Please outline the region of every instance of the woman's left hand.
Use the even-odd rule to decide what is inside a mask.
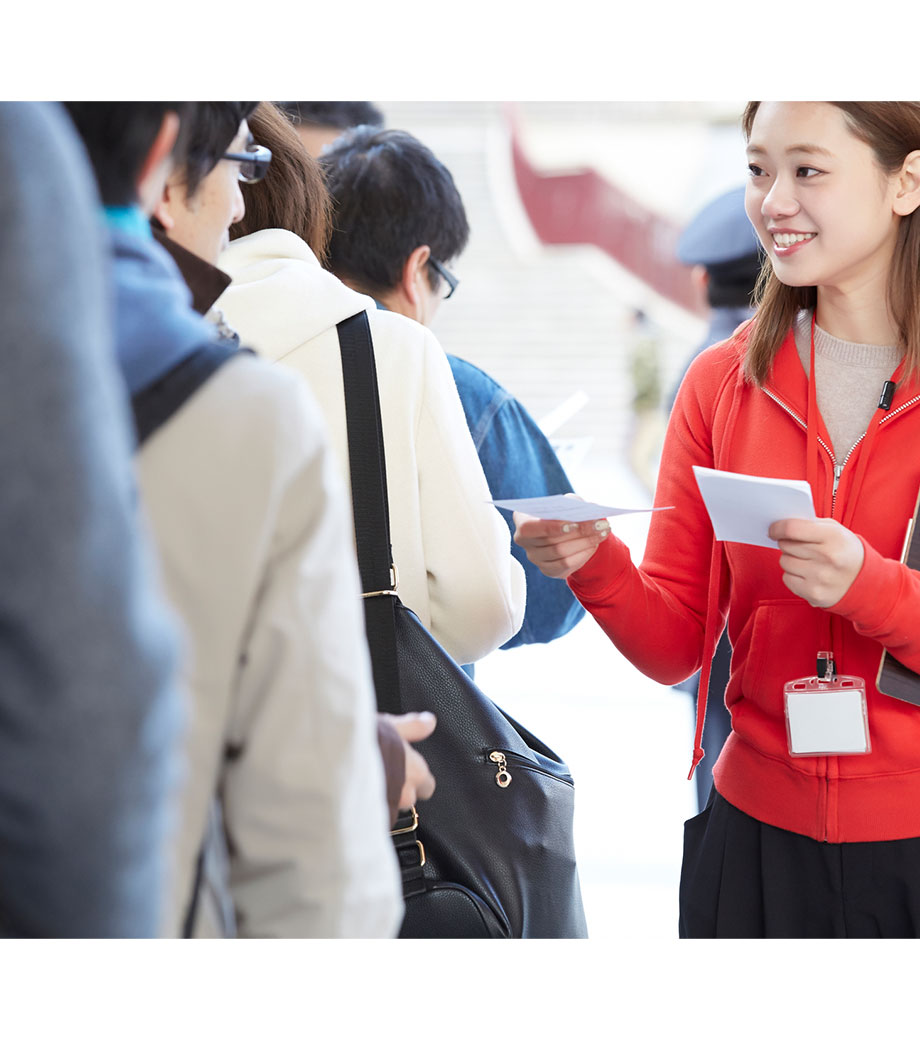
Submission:
[[[815,520],[789,519],[773,522],[767,534],[778,542],[784,584],[794,593],[815,607],[828,608],[840,601],[849,589],[862,567],[864,556],[864,549],[861,541],[855,534],[835,520],[828,518],[820,518]]]

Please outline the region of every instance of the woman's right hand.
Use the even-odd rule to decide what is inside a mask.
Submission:
[[[513,517],[516,526],[514,542],[525,550],[528,560],[536,566],[548,577],[564,579],[582,567],[591,559],[600,543],[609,535],[610,527],[606,520],[588,521],[580,523],[574,523],[536,518],[520,512],[514,512]]]

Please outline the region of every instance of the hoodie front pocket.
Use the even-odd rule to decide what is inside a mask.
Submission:
[[[741,680],[741,692],[744,699],[755,705],[771,717],[783,718],[783,690],[785,682],[815,673],[817,655],[827,641],[826,613],[798,599],[761,602],[743,629],[734,648],[734,655],[745,662]]]

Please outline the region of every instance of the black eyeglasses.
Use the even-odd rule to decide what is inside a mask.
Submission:
[[[444,300],[451,298],[459,283],[459,279],[444,267],[440,262],[429,256],[427,261],[436,272],[448,285],[448,291],[443,297]]]
[[[244,153],[226,153],[221,157],[225,160],[236,161],[240,163],[239,172],[239,180],[245,183],[254,183],[260,181],[265,176],[272,158],[271,150],[263,146],[254,145]]]

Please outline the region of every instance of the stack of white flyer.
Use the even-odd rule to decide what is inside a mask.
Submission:
[[[783,519],[816,519],[811,490],[806,480],[759,477],[692,466],[702,496],[710,517],[717,540],[777,548],[777,543],[767,535],[767,531],[773,522]]]

